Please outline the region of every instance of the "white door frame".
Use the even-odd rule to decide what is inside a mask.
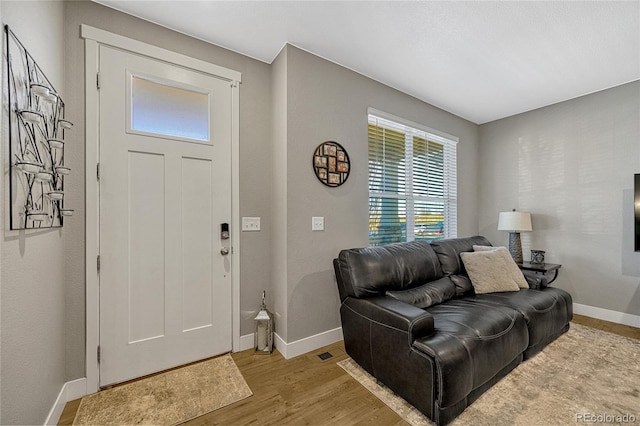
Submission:
[[[81,36],[85,41],[85,141],[85,218],[86,320],[86,349],[85,366],[87,395],[99,391],[99,368],[97,360],[97,350],[99,343],[99,279],[97,269],[97,258],[99,251],[99,187],[96,174],[99,155],[99,91],[97,87],[97,79],[99,68],[99,45],[106,45],[228,80],[232,88],[232,162],[231,166],[232,182],[232,219],[231,230],[232,264],[232,346],[233,352],[240,351],[240,270],[239,259],[240,255],[239,176],[239,83],[241,83],[241,73],[200,60],[86,25],[81,25]]]

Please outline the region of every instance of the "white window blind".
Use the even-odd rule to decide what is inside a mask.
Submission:
[[[369,114],[368,124],[369,180],[369,244],[373,246],[403,241],[424,240],[428,241],[457,237],[457,190],[456,149],[457,141],[409,125]]]

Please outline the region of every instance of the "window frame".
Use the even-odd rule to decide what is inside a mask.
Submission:
[[[397,179],[403,183],[403,188],[395,192],[375,191],[371,189],[379,181],[372,181],[372,158],[368,157],[369,211],[369,245],[380,245],[379,241],[372,240],[372,199],[382,204],[385,200],[397,200],[405,203],[405,230],[398,241],[415,241],[415,205],[422,202],[424,205],[441,203],[443,210],[443,234],[441,238],[434,238],[427,241],[448,238],[455,238],[457,234],[457,145],[459,141],[456,137],[369,107],[367,121],[367,126],[372,124],[404,134],[404,158],[402,168],[404,176]],[[413,147],[416,137],[424,140],[427,146],[432,143],[442,146],[442,195],[438,196],[431,193],[426,195],[416,194],[414,187],[415,159],[413,152]],[[372,148],[370,136],[367,137],[368,155],[371,155]],[[428,181],[428,166],[421,179]]]

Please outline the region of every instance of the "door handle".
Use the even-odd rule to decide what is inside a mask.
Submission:
[[[230,251],[229,248],[230,247],[223,247],[220,249],[220,253],[223,255],[228,255]]]

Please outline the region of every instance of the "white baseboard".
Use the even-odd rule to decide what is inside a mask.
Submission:
[[[338,327],[318,334],[289,343],[285,342],[276,332],[275,337],[275,346],[285,359],[289,359],[314,350],[341,340],[343,340],[342,328]]]
[[[630,326],[640,328],[640,316],[606,309],[575,303],[573,305],[574,313],[581,315]]]
[[[63,385],[55,402],[49,413],[45,422],[45,425],[57,425],[61,415],[67,402],[80,398],[86,395],[87,387],[86,378],[82,378],[67,382]]]
[[[240,346],[239,351],[242,351],[250,349],[254,347],[254,335],[252,334],[247,334],[249,335],[244,335],[240,337]]]
[[[287,359],[306,353],[327,345],[334,343],[343,339],[342,329],[340,327],[335,329],[320,333],[316,335],[305,338],[289,343],[285,342],[276,332],[274,336],[274,345],[283,356]],[[254,338],[253,334],[241,336],[240,343],[240,351],[247,350],[254,347]]]

